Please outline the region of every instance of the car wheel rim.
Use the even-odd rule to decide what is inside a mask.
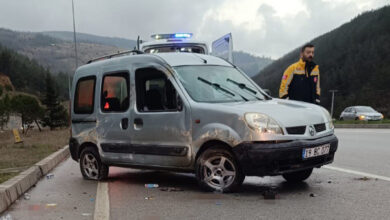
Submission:
[[[98,165],[98,163],[94,155],[90,153],[86,153],[88,154],[85,154],[82,161],[84,173],[91,179],[98,179],[99,170]]]
[[[211,187],[217,190],[222,190],[230,186],[233,182],[235,178],[236,174],[236,169],[233,162],[228,158],[224,156],[215,156],[209,158],[204,162],[202,172],[203,170],[203,175],[205,183]]]

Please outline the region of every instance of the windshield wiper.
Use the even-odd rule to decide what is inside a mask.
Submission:
[[[241,89],[246,89],[244,90],[250,91],[252,96],[259,100],[264,100],[256,96],[257,92],[253,89],[247,86],[245,85],[247,84],[237,82],[229,78],[228,77],[226,81],[230,82],[236,85]]]
[[[198,80],[206,84],[211,86],[212,87],[217,90],[220,90],[232,96],[234,96],[236,95],[232,92],[220,86],[219,84],[211,82],[201,77],[198,77]],[[243,100],[248,101],[248,99],[247,99],[241,95],[239,94]]]

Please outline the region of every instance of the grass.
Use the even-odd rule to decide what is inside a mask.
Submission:
[[[390,119],[384,119],[380,121],[368,121],[352,120],[342,120],[344,121],[336,120],[333,122],[336,124],[390,124]]]
[[[28,134],[24,135],[20,133],[23,143],[15,144],[13,134],[11,130],[1,131],[0,134],[0,169],[11,168],[25,167],[29,167],[54,152],[61,148],[67,144],[69,139],[69,130],[67,129],[57,130],[51,131],[48,129],[44,129],[41,133],[37,130],[30,130]],[[10,178],[18,174],[18,173],[4,173],[0,175],[0,183],[5,181]]]

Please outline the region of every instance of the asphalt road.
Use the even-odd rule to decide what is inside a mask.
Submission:
[[[126,169],[114,167],[110,168],[110,177],[108,181],[98,184],[108,186],[107,192],[102,191],[96,182],[83,180],[78,168],[78,164],[70,159],[64,162],[53,171],[54,175],[52,179],[43,179],[28,192],[31,197],[28,201],[22,198],[11,207],[4,215],[10,214],[15,219],[93,219],[96,205],[100,211],[106,207],[111,219],[389,219],[390,213],[390,130],[372,129],[337,129],[336,134],[340,139],[339,147],[334,163],[328,168],[316,169],[311,177],[306,182],[294,185],[288,184],[280,177],[247,177],[239,192],[231,194],[205,193],[200,190],[193,175],[185,174]],[[272,188],[278,193],[275,200],[265,200],[263,194]],[[145,183],[157,183],[161,187],[150,189],[144,187]],[[161,191],[165,187],[174,187],[183,191]],[[109,199],[101,199],[106,192]],[[95,204],[96,197],[99,201],[99,205]],[[357,171],[362,174],[353,173]]]

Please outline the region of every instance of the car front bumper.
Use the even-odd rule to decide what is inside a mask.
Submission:
[[[240,144],[233,148],[233,151],[238,159],[238,160],[245,175],[252,176],[272,176],[306,169],[315,167],[319,167],[333,162],[334,156],[338,146],[338,140],[336,136],[332,134],[332,135],[310,140],[296,140],[281,142],[270,141],[268,142],[245,142]],[[307,148],[320,146],[326,144],[330,144],[330,149],[328,154],[306,159],[302,159],[302,151]]]

